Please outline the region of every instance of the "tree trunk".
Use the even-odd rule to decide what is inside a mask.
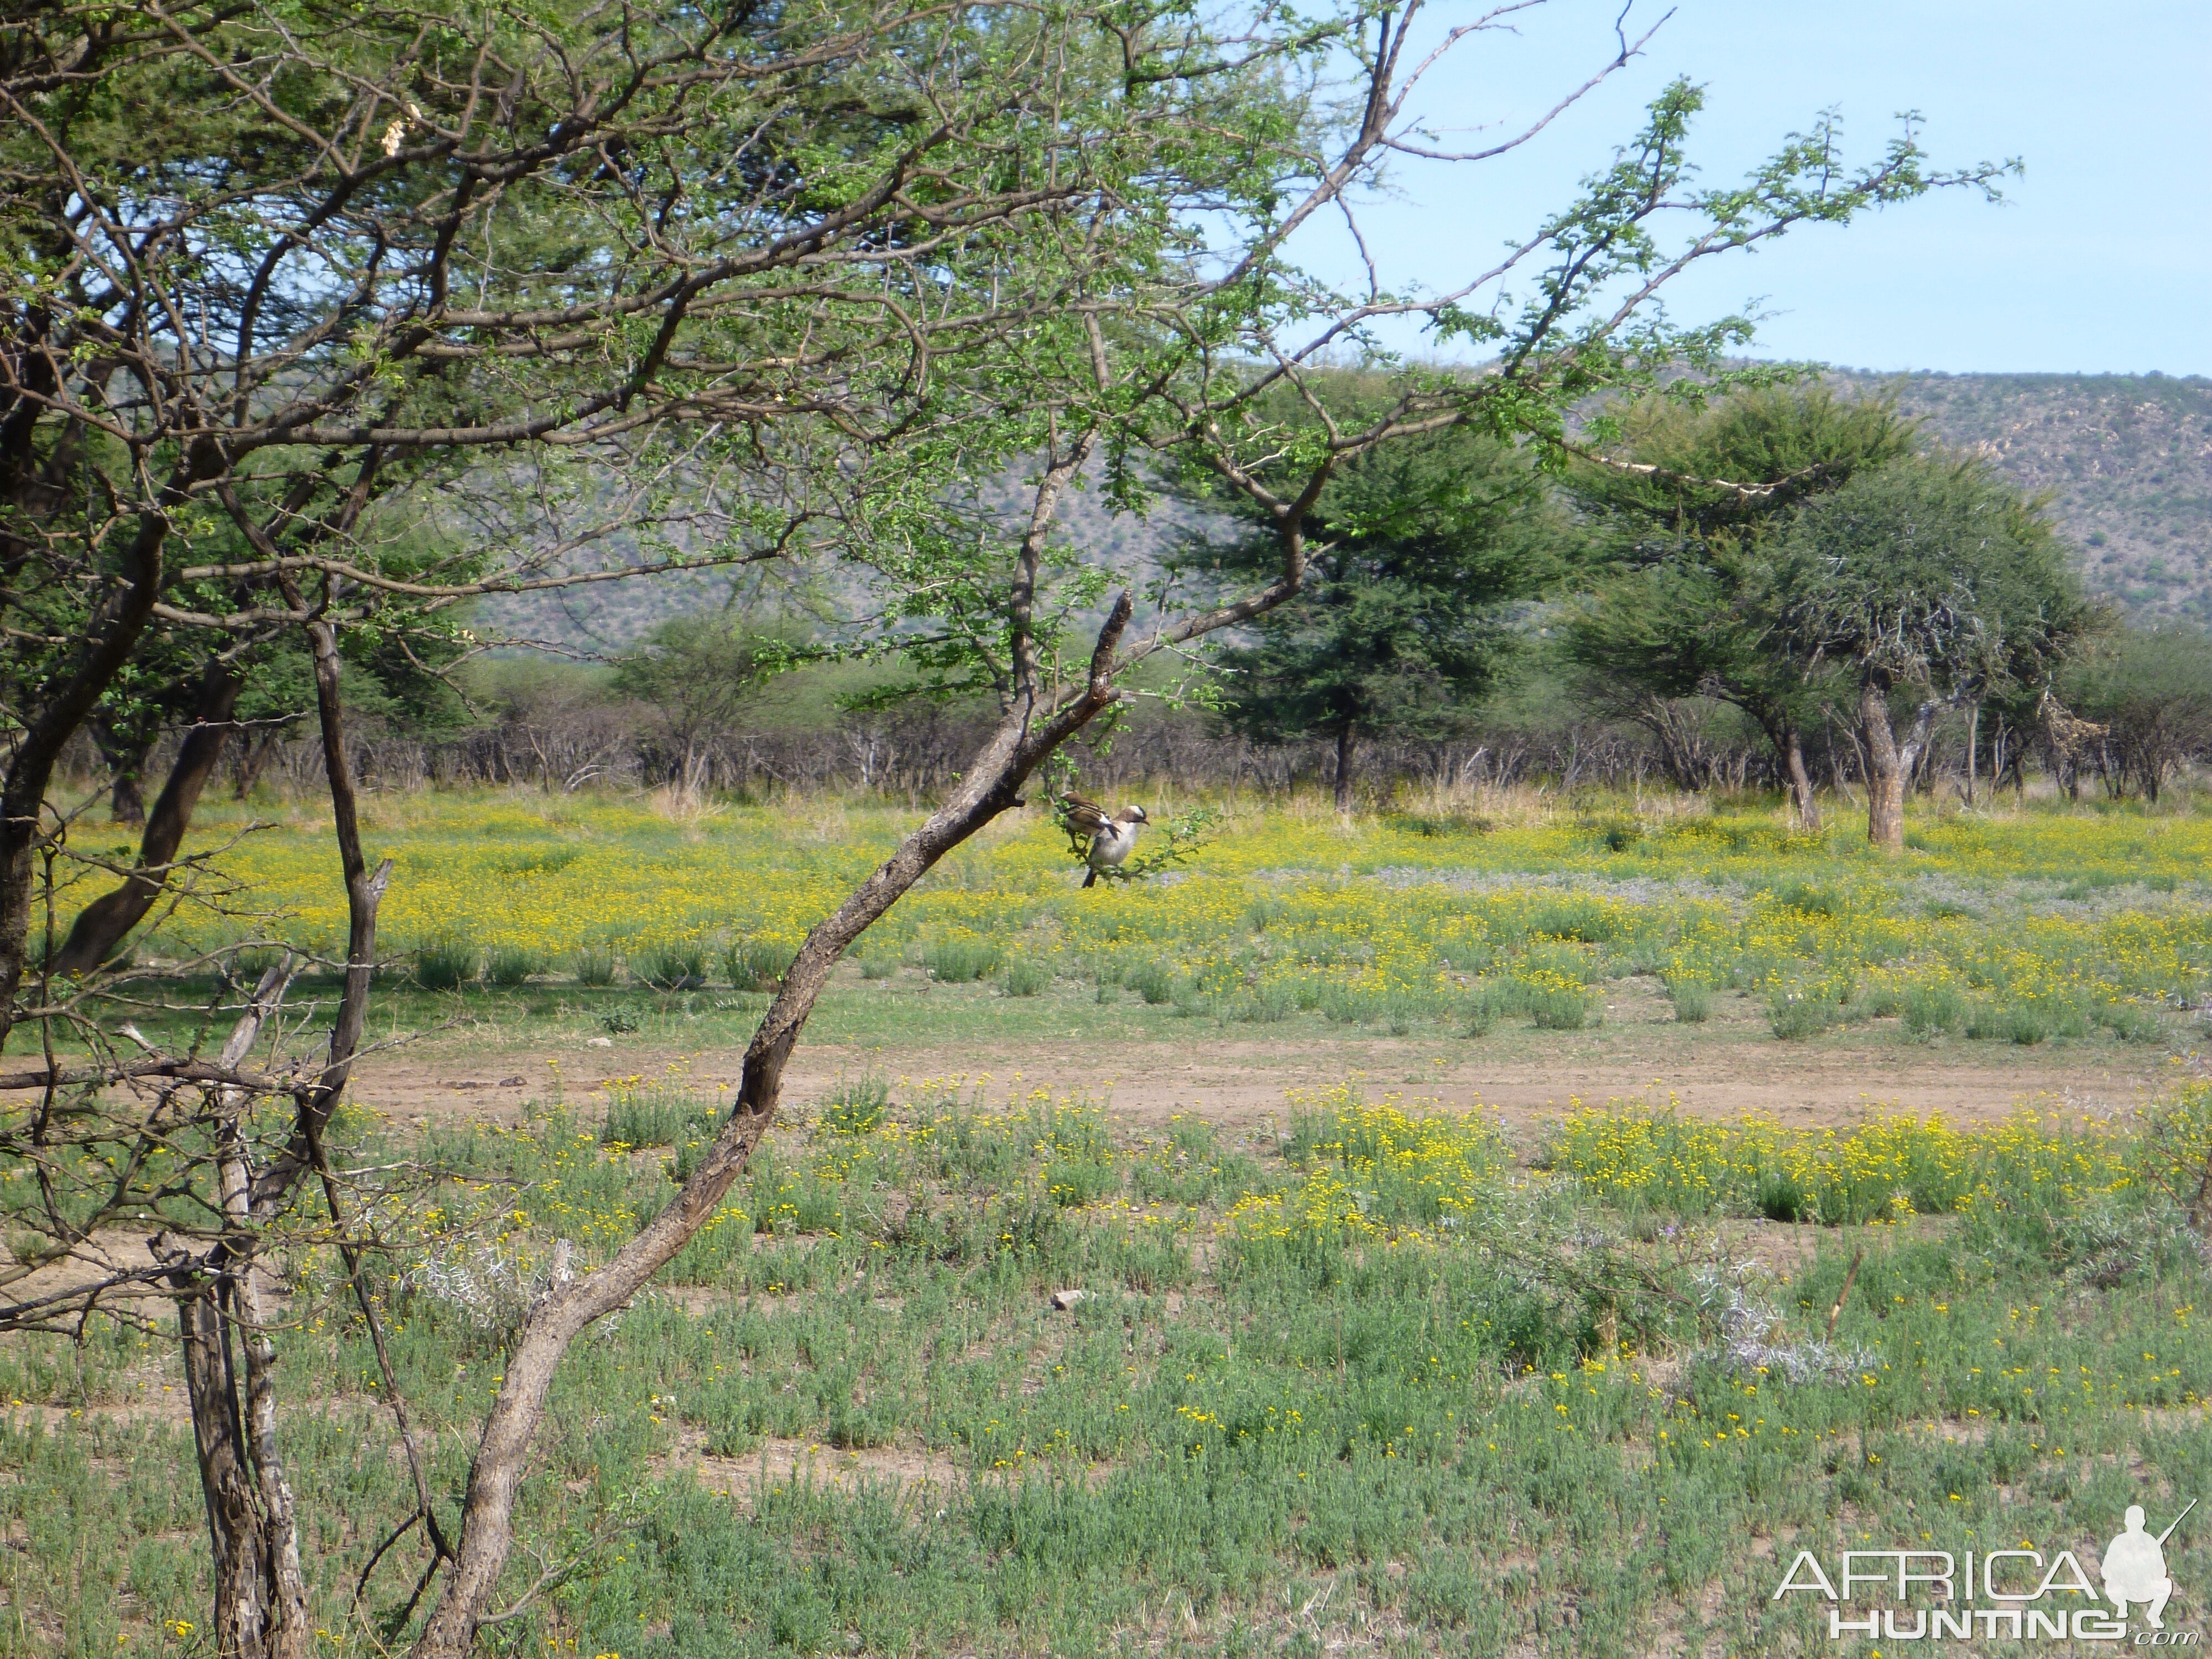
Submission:
[[[27,957],[32,902],[38,881],[36,852],[46,837],[47,788],[63,750],[130,657],[158,599],[170,514],[185,507],[193,473],[189,464],[175,471],[164,487],[158,509],[143,514],[120,572],[122,581],[84,630],[90,644],[76,670],[25,711],[0,789],[0,1048],[12,1029]]]
[[[1035,690],[1010,708],[949,799],[826,919],[813,928],[795,956],[744,1056],[737,1097],[720,1134],[676,1196],[603,1267],[574,1279],[557,1260],[553,1281],[532,1306],[505,1366],[503,1382],[483,1427],[465,1498],[459,1552],[451,1577],[413,1652],[416,1659],[464,1659],[485,1620],[513,1546],[513,1515],[531,1444],[542,1421],[556,1367],[574,1338],[591,1323],[623,1306],[712,1218],[776,1115],[784,1067],[807,1018],[842,952],[945,855],[1021,800],[1019,790],[1044,759],[1118,699],[1112,683],[1119,643],[1132,611],[1132,595],[1123,592],[1097,638],[1088,684],[1057,710],[1040,710]]]
[[[1890,719],[1887,677],[1869,673],[1861,683],[1860,724],[1866,740],[1869,805],[1869,841],[1875,845],[1893,851],[1902,851],[1904,804],[1907,770],[1896,743]]]
[[[1812,782],[1805,765],[1801,732],[1794,723],[1787,727],[1784,749],[1788,778],[1802,830],[1817,834],[1822,828],[1822,819]]]
[[[1889,695],[1894,681],[1887,672],[1871,666],[1863,672],[1860,698],[1860,724],[1866,736],[1869,842],[1889,851],[1902,851],[1905,795],[1909,782],[1929,744],[1939,704],[1935,700],[1923,700],[1905,741],[1899,742],[1890,720]]]
[[[279,1617],[257,1491],[249,1469],[234,1383],[232,1357],[217,1285],[192,1261],[169,1274],[170,1287],[177,1293],[180,1346],[210,1534],[214,1571],[213,1644],[222,1659],[257,1659],[269,1652],[270,1638]]]
[[[151,1241],[152,1253],[170,1265],[167,1281],[179,1296],[179,1336],[214,1566],[212,1634],[218,1659],[303,1659],[313,1649],[312,1628],[297,1547],[293,1497],[276,1441],[271,1375],[274,1359],[252,1249],[254,1223],[251,1173],[239,1120],[252,1105],[244,1090],[217,1091],[217,1178],[229,1235],[198,1257],[165,1246],[162,1235]],[[289,959],[264,975],[221,1053],[221,1066],[232,1071],[241,1063],[281,1000],[292,974]]]
[[[147,821],[141,778],[145,752],[142,750],[137,757],[125,759],[117,763],[112,778],[110,813],[112,823],[125,826],[141,826]]]
[[[1334,808],[1341,815],[1350,815],[1353,806],[1352,781],[1358,737],[1353,726],[1347,721],[1338,732],[1335,751]]]
[[[1970,707],[1967,724],[1966,804],[1970,809],[1977,804],[1978,722],[1980,704],[1977,702]]]
[[[281,730],[272,728],[247,741],[242,751],[233,787],[233,799],[241,802],[248,798],[281,740]]]
[[[55,962],[56,973],[87,975],[112,959],[131,931],[155,903],[167,885],[168,868],[184,842],[200,794],[220,763],[241,684],[235,671],[218,659],[211,659],[203,677],[195,723],[185,738],[143,834],[137,871],[121,885],[93,902],[79,914]]]

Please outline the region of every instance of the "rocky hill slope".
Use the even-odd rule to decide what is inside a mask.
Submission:
[[[1840,373],[1835,378],[1858,391],[1887,388],[1943,443],[1982,451],[2022,485],[2051,494],[2052,513],[2078,550],[2090,586],[2142,621],[2185,620],[2212,626],[2212,379],[2156,375],[1917,374],[1889,377]]]
[[[2113,599],[2138,623],[2182,621],[2212,627],[2212,379],[2141,375],[1875,374],[1838,370],[1832,378],[1861,395],[1888,392],[1942,443],[1983,452],[2025,487],[2050,494],[2052,513],[2078,553],[2091,590]],[[667,615],[720,606],[728,591],[727,577],[696,574],[572,590],[561,594],[503,599],[485,608],[483,621],[514,637],[558,642],[574,650],[620,651]],[[1174,502],[1162,502],[1148,522],[1109,514],[1095,493],[1080,493],[1069,501],[1063,523],[1071,540],[1120,564],[1133,553],[1144,560],[1190,514]]]

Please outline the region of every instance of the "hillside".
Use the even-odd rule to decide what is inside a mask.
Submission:
[[[1856,390],[1891,389],[1904,410],[1925,418],[1928,431],[1948,445],[1982,450],[2021,484],[2051,494],[2053,514],[2079,551],[2092,590],[2114,599],[2137,619],[2177,618],[2212,625],[2212,380],[2157,375],[1918,374],[1887,377],[1842,372],[1834,378]]]
[[[1861,394],[1887,390],[1942,443],[1984,452],[2025,487],[2051,493],[2054,516],[2079,552],[2091,590],[2115,600],[2136,620],[2174,619],[2212,626],[2212,380],[2157,375],[1939,374],[1878,375],[1862,371],[1837,371],[1832,379]],[[501,601],[481,612],[486,624],[514,635],[588,651],[620,650],[669,614],[720,605],[728,591],[728,578],[691,574]],[[1114,560],[1151,552],[1175,525],[1189,522],[1188,510],[1162,501],[1148,522],[1110,516],[1095,492],[1073,496],[1064,522],[1074,544]]]

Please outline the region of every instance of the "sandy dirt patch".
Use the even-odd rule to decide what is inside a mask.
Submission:
[[[1992,1045],[1838,1047],[1733,1041],[1656,1042],[1644,1051],[1626,1042],[1515,1045],[1508,1050],[1432,1037],[1270,1042],[1194,1031],[1190,1042],[1100,1046],[1043,1043],[866,1054],[840,1046],[801,1047],[787,1071],[786,1107],[802,1114],[844,1079],[871,1070],[895,1078],[986,1079],[988,1097],[1036,1088],[1104,1099],[1113,1115],[1134,1129],[1156,1127],[1178,1113],[1195,1114],[1241,1133],[1286,1116],[1288,1094],[1358,1080],[1372,1097],[1394,1092],[1454,1109],[1493,1109],[1515,1127],[1534,1128],[1578,1104],[1674,1096],[1684,1114],[1725,1119],[1753,1110],[1814,1124],[1844,1124],[1877,1111],[1938,1112],[1960,1124],[1996,1121],[2023,1106],[2100,1115],[2134,1110],[2166,1081],[2163,1053],[2106,1047],[1991,1054]],[[742,1048],[591,1050],[572,1044],[485,1053],[411,1048],[374,1058],[356,1072],[356,1099],[400,1121],[517,1122],[558,1085],[580,1110],[595,1115],[605,1085],[685,1062],[691,1086],[704,1091],[735,1086]]]

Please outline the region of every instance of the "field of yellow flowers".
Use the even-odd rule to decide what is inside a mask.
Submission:
[[[1527,810],[1505,821],[1401,815],[1341,822],[1231,803],[1185,866],[1153,879],[1079,890],[1064,838],[1038,810],[1012,817],[954,855],[860,943],[863,966],[906,960],[952,979],[998,975],[1012,994],[1032,994],[1056,977],[1128,990],[1225,1018],[1267,1023],[1304,1012],[1359,1022],[1441,1021],[1474,1030],[1510,1012],[1570,1027],[1595,1014],[1605,981],[1639,972],[1663,979],[1682,1019],[1699,1019],[1714,987],[1764,999],[1781,1037],[1889,1015],[1916,1032],[1954,1031],[2021,1042],[2096,1035],[2151,1040],[2212,993],[2212,814],[2089,806],[1931,817],[1916,825],[1903,859],[1874,855],[1850,826],[1801,836],[1771,812],[1635,815],[1629,810]],[[428,985],[549,975],[692,984],[763,981],[914,820],[910,812],[830,799],[665,816],[639,802],[487,793],[395,796],[373,805],[370,854],[396,860],[382,927],[386,951],[425,967]],[[342,900],[327,825],[298,816],[245,835],[222,860],[232,914],[185,904],[148,953],[208,948],[252,936],[303,939],[329,950],[343,934]],[[202,831],[210,847],[244,827],[216,823]]]

